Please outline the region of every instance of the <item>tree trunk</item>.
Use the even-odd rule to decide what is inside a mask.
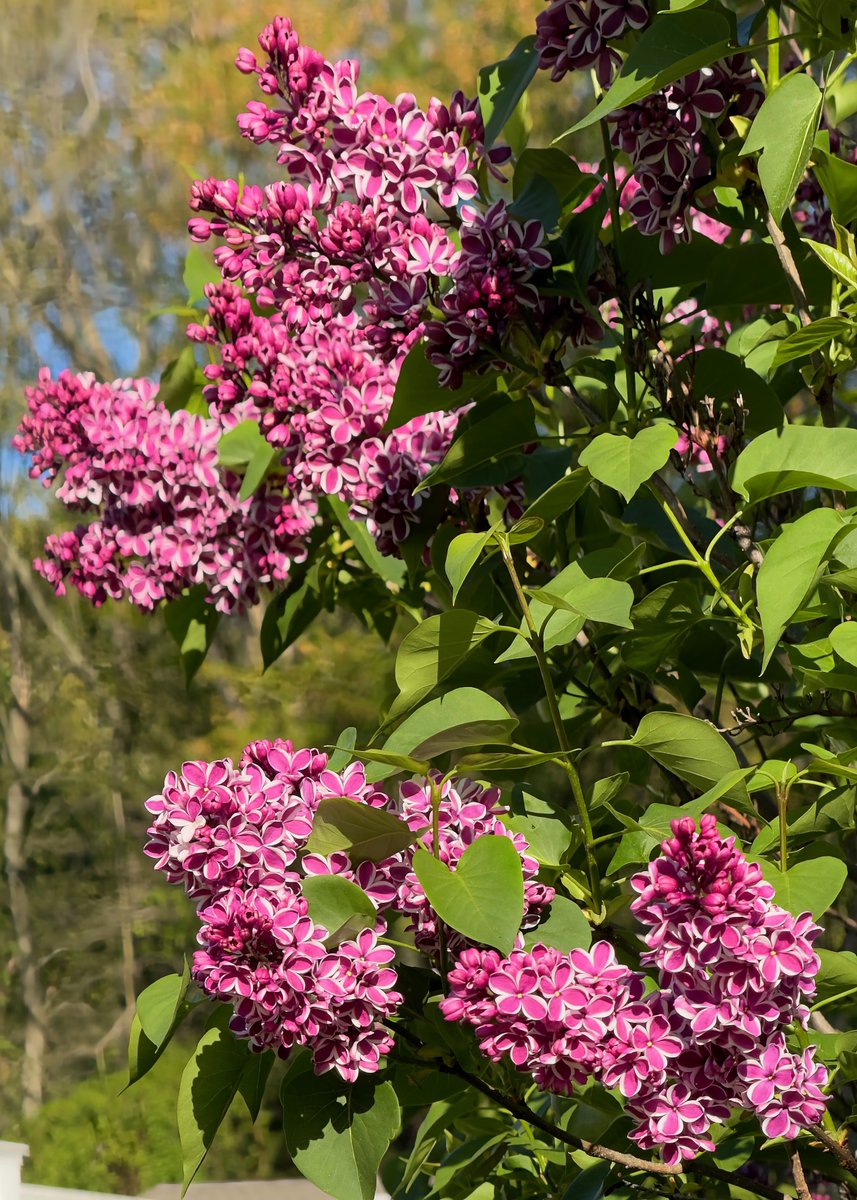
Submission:
[[[24,1059],[22,1073],[22,1110],[25,1117],[35,1115],[42,1102],[46,1039],[45,996],[32,932],[26,870],[27,864],[26,841],[31,798],[28,785],[31,747],[29,710],[31,691],[31,675],[23,648],[20,609],[18,589],[7,575],[4,589],[8,610],[11,704],[3,722],[8,761],[11,768],[11,781],[7,791],[4,849],[4,864],[8,885],[10,910],[16,946],[17,966],[21,981],[21,997],[24,1009]]]

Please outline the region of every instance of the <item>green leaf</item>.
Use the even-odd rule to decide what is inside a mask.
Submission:
[[[796,916],[809,911],[815,919],[822,917],[839,895],[847,877],[847,866],[842,860],[828,856],[803,861],[792,866],[784,873],[768,861],[762,861],[760,865],[765,879],[774,886],[776,902]]]
[[[550,910],[547,920],[525,935],[525,943],[528,948],[540,943],[554,948],[566,954],[575,948],[588,949],[591,944],[592,932],[588,922],[578,906],[564,896],[557,896],[550,905]]]
[[[682,286],[706,283],[717,265],[725,265],[740,247],[724,246],[696,232],[690,243],[679,243],[667,256],[661,253],[658,239],[642,234],[635,226],[622,230],[622,246],[627,264],[627,277],[629,282],[644,283],[649,281],[657,288]]]
[[[143,1033],[157,1050],[162,1049],[174,1030],[183,1008],[190,977],[186,961],[182,975],[172,974],[163,977],[150,985],[141,992],[136,1001],[136,1012]]]
[[[189,589],[181,596],[165,605],[163,609],[165,624],[170,635],[178,646],[185,678],[188,685],[201,666],[214,639],[219,621],[219,615],[212,604],[207,602],[207,590],[204,584],[198,584]]]
[[[337,943],[343,939],[340,935],[347,926],[347,936],[362,929],[374,926],[377,920],[377,911],[371,899],[358,885],[340,875],[317,875],[305,877],[301,887],[302,893],[308,904],[311,919],[328,930],[329,939]]]
[[[615,111],[645,98],[681,78],[726,56],[730,51],[730,26],[723,16],[710,12],[669,15],[666,19],[658,19],[643,33],[631,50],[618,75],[605,95],[591,112],[561,136],[585,129]]]
[[[757,576],[757,602],[764,642],[763,671],[777,647],[781,635],[814,589],[823,564],[827,559],[831,544],[842,529],[844,519],[832,509],[816,509],[805,514],[792,524],[786,525],[767,551]]]
[[[269,445],[266,450],[259,448],[257,452],[247,465],[239,494],[239,500],[244,501],[249,499],[256,491],[265,478],[270,468],[278,457],[278,451],[273,447]]]
[[[643,429],[632,438],[608,433],[601,434],[586,446],[579,459],[580,465],[587,467],[593,477],[618,491],[630,501],[644,482],[665,465],[678,438],[677,430],[668,422],[661,421]]]
[[[532,404],[528,399],[504,404],[484,418],[475,420],[456,436],[443,459],[422,480],[415,490],[419,492],[440,484],[455,481],[465,473],[486,463],[500,460],[512,451],[537,440]]]
[[[847,491],[857,491],[857,429],[794,425],[787,425],[780,431],[770,431],[753,440],[741,453],[736,463],[732,487],[753,503],[792,490],[815,487]]]
[[[160,1053],[143,1032],[139,1017],[135,1014],[133,1018],[129,1035],[128,1056],[128,1083],[124,1086],[128,1088],[148,1073],[160,1057]]]
[[[305,580],[296,586],[289,587],[273,596],[266,608],[261,627],[260,640],[264,667],[266,669],[281,656],[288,647],[292,645],[323,609],[322,596]]]
[[[773,219],[780,226],[785,212],[793,200],[798,185],[806,170],[821,118],[822,95],[816,83],[808,74],[797,73],[788,76],[767,96],[755,119],[742,149],[741,155],[758,155],[757,171]]]
[[[461,771],[470,773],[495,772],[505,773],[517,770],[528,769],[545,763],[558,761],[556,752],[511,752],[507,753],[482,753],[463,756],[458,760],[457,766]]]
[[[494,390],[490,377],[466,377],[461,387],[454,389],[440,387],[438,368],[429,362],[426,356],[426,345],[423,341],[416,343],[405,358],[398,376],[392,405],[384,426],[384,431],[390,432],[418,416],[437,411],[449,411],[465,405],[471,400]]]
[[[812,155],[814,172],[828,200],[834,219],[841,225],[850,225],[857,217],[857,166],[835,155],[828,154],[816,147]]]
[[[419,760],[411,756],[384,750],[360,748],[357,753],[362,760],[371,764],[380,764],[382,769],[371,768],[367,773],[367,778],[371,783],[387,778],[390,774],[405,771],[417,774],[426,775],[430,765],[429,760]],[[385,767],[392,767],[393,771],[386,771]]]
[[[193,344],[188,344],[182,350],[176,359],[169,363],[162,373],[158,388],[157,398],[171,413],[185,408],[196,387],[197,368]]]
[[[274,1062],[275,1057],[272,1051],[264,1051],[263,1053],[252,1053],[239,1082],[239,1091],[247,1107],[252,1121],[255,1122],[261,1109],[267,1084]]]
[[[312,852],[327,856],[338,851],[347,851],[353,866],[365,861],[378,862],[405,849],[415,841],[417,836],[403,820],[391,813],[345,797],[328,797],[321,800],[316,811],[307,847]]]
[[[581,467],[571,472],[550,487],[532,502],[526,510],[526,516],[540,518],[549,524],[573,508],[588,487],[591,477],[589,471]]]
[[[840,624],[832,629],[830,633],[830,641],[833,649],[840,657],[853,666],[857,666],[857,624],[851,621],[847,621]]]
[[[593,810],[603,805],[612,803],[626,787],[629,781],[629,773],[621,772],[598,780],[593,784],[590,802],[590,809]]]
[[[199,244],[192,244],[186,256],[183,274],[183,280],[190,304],[203,306],[207,303],[204,292],[205,285],[209,283],[222,283],[222,275],[210,252],[206,252]]]
[[[809,239],[804,239],[814,252],[835,276],[849,288],[857,289],[857,268],[850,258],[835,247]],[[857,173],[857,166],[852,165],[852,169]]]
[[[218,445],[218,460],[220,465],[229,468],[241,467],[249,464],[260,455],[274,450],[263,435],[257,422],[253,420],[245,420],[221,436]]]
[[[857,955],[850,951],[837,952],[822,948],[817,951],[821,964],[817,979],[819,999],[827,999],[857,986]]]
[[[853,323],[845,318],[828,316],[820,318],[788,335],[778,343],[772,364],[774,368],[791,361],[809,356],[818,350],[827,346],[834,340],[848,333],[853,327]]]
[[[704,302],[706,309],[737,305],[793,304],[793,297],[775,249],[770,243],[748,243],[727,247],[724,256],[715,259],[707,279]],[[798,242],[794,249],[795,260],[810,303],[828,304],[830,291],[829,276],[820,261]]]
[[[240,1087],[246,1071],[252,1072],[249,1042],[239,1039],[227,1028],[231,1010],[224,1006],[215,1023],[202,1036],[182,1075],[178,1095],[177,1118],[183,1161],[183,1195],[207,1154],[215,1135]]]
[[[634,632],[627,635],[622,644],[622,657],[630,668],[646,671],[670,661],[694,626],[703,617],[698,586],[691,579],[681,579],[662,585],[647,595],[633,607],[631,621]]]
[[[421,707],[403,722],[386,741],[384,750],[412,756],[416,759],[429,759],[453,749],[497,743],[507,743],[518,722],[501,703],[486,693],[472,687],[464,687],[453,690]]]
[[[399,1105],[391,1084],[363,1076],[356,1084],[345,1084],[335,1071],[317,1077],[312,1071],[310,1055],[304,1050],[290,1062],[281,1089],[285,1138],[288,1151],[302,1175],[337,1200],[375,1200],[379,1164],[398,1131],[401,1119]]]
[[[352,753],[357,742],[357,729],[353,726],[349,726],[337,737],[336,748],[330,756],[328,763],[328,770],[339,772],[345,768],[353,757]]]
[[[447,551],[444,569],[452,590],[453,605],[455,603],[461,588],[485,549],[492,540],[493,529],[478,533],[466,532],[455,537],[450,543]],[[497,550],[497,545],[493,544],[492,549]]]
[[[357,552],[366,564],[384,581],[400,585],[404,582],[406,571],[405,565],[401,560],[380,554],[374,539],[364,524],[353,520],[348,515],[348,506],[346,502],[334,496],[328,496],[327,501],[336,519],[347,536],[352,541]]]
[[[555,230],[563,212],[576,206],[598,186],[598,177],[589,172],[583,172],[567,154],[555,148],[526,149],[516,164],[513,179],[513,202],[509,211],[520,221],[538,219],[547,232]]]
[[[594,1164],[581,1171],[570,1184],[563,1194],[561,1200],[601,1200],[605,1193],[605,1189],[611,1172],[611,1164],[606,1162]],[[690,0],[695,4],[702,0]]]
[[[739,766],[735,753],[722,735],[709,723],[687,715],[659,710],[645,715],[633,737],[625,743],[643,750],[660,765],[680,778],[705,791],[730,772],[737,770]],[[745,784],[739,778],[728,794],[747,799],[747,793]]]
[[[524,906],[524,890],[521,860],[511,840],[501,835],[484,835],[472,843],[459,860],[454,871],[424,849],[417,849],[413,859],[414,870],[432,906],[445,923],[472,940],[496,947],[505,955],[511,952],[523,918]]]
[[[522,96],[535,75],[538,65],[538,55],[535,48],[535,34],[522,39],[507,58],[482,68],[478,78],[478,98],[485,128],[484,143],[487,148],[492,146],[514,112]]]
[[[587,620],[608,624],[624,628],[631,628],[630,611],[633,600],[633,590],[627,582],[607,577],[589,578],[578,563],[572,563],[561,571],[546,587],[533,590],[531,594],[534,599],[551,608],[557,608],[579,614]]]
[[[476,647],[496,630],[494,623],[467,610],[456,609],[428,618],[408,633],[402,642],[397,655],[395,670],[396,681],[400,689],[402,706],[412,707],[448,676]]]
[[[504,825],[513,832],[521,834],[527,839],[530,854],[542,864],[556,867],[560,865],[572,842],[573,831],[564,812],[548,802],[525,791],[519,808],[502,818]]]

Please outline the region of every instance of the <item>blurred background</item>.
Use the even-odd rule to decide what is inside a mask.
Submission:
[[[536,0],[362,0],[297,0],[280,9],[252,0],[24,0],[5,5],[0,31],[0,115],[3,185],[0,197],[0,584],[0,807],[3,816],[0,885],[0,1138],[30,1143],[30,1182],[134,1194],[181,1176],[174,1112],[178,1080],[195,1032],[189,1029],[149,1077],[122,1096],[127,1037],[137,992],[161,975],[177,969],[193,944],[193,913],[183,893],[157,879],[142,852],[147,821],[143,803],[184,758],[236,755],[249,738],[288,736],[298,744],[328,745],[350,723],[369,733],[391,673],[392,653],[344,617],[319,622],[264,676],[258,652],[258,619],[226,622],[215,650],[188,691],[162,621],[111,604],[96,614],[73,595],[59,601],[29,566],[47,531],[59,529],[63,517],[8,445],[23,408],[22,389],[42,363],[114,377],[158,373],[183,344],[177,318],[153,313],[184,300],[181,278],[190,179],[237,173],[264,184],[277,176],[273,155],[240,139],[234,116],[258,91],[231,65],[239,46],[255,47],[257,33],[279,11],[292,17],[303,39],[330,56],[358,55],[365,86],[392,95],[413,90],[422,102],[460,88],[473,95],[479,66],[502,57],[535,26]],[[242,1114],[228,1120],[200,1178],[271,1178],[287,1170],[273,1104],[252,1131]],[[537,80],[533,110],[537,144],[570,123],[573,92]]]

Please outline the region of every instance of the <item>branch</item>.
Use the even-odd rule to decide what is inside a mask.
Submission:
[[[857,1159],[847,1146],[841,1143],[821,1126],[812,1126],[811,1131],[814,1135],[839,1161],[851,1174],[857,1176]]]
[[[766,226],[774,247],[787,280],[794,301],[794,305],[802,324],[806,327],[812,320],[809,310],[809,304],[797,266],[796,262],[786,241],[782,230],[768,210],[766,217]]]
[[[797,1193],[798,1200],[812,1200],[812,1195],[807,1184],[799,1151],[796,1145],[791,1154],[791,1167]]]
[[[522,1101],[506,1095],[478,1076],[473,1074],[457,1063],[435,1062],[436,1068],[441,1072],[455,1075],[513,1115],[557,1141],[595,1157],[629,1169],[663,1177],[696,1176],[738,1185],[743,1189],[767,1200],[789,1200],[786,1194],[773,1187],[741,1177],[739,1182],[734,1174],[715,1167],[693,1162],[674,1167],[661,1162],[645,1159],[576,1137],[542,1117]],[[425,1049],[421,1040],[397,1023],[387,1027],[395,1034],[421,1050]]]
[[[693,1162],[674,1167],[660,1162],[645,1159],[576,1137],[542,1117],[522,1102],[505,1095],[477,1076],[458,1066],[441,1065],[440,1069],[458,1076],[512,1114],[555,1139],[592,1156],[627,1168],[661,1176],[691,1175],[736,1184],[736,1175],[715,1167]],[[786,1194],[775,1188],[741,1177],[739,1187],[769,1200],[787,1200]]]

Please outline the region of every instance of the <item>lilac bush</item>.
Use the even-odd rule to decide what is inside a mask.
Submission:
[[[363,90],[356,60],[326,58],[279,16],[236,61],[262,92],[238,117],[240,134],[259,147],[265,184],[207,177],[192,185],[186,345],[158,382],[41,371],[14,443],[82,524],[50,535],[36,567],[56,590],[162,610],[190,677],[216,635],[214,617],[263,604],[261,655],[269,667],[323,610],[346,609],[396,647],[395,688],[374,729],[343,734],[335,748],[297,749],[286,740],[251,742],[237,761],[185,762],[150,800],[147,853],[167,881],[183,886],[199,920],[198,944],[185,971],[151,983],[139,998],[129,1057],[132,1082],[150,1068],[183,1021],[209,1015],[182,1082],[177,1113],[188,1184],[232,1099],[240,1093],[255,1118],[277,1058],[287,1147],[298,1169],[338,1200],[372,1200],[379,1172],[397,1200],[661,1195],[857,1196],[853,933],[857,648],[851,612],[857,584],[857,423],[852,402],[857,281],[853,18],[844,5],[558,0],[533,13],[533,33],[449,102]],[[529,85],[541,68],[566,96],[593,89],[576,123],[549,146],[529,145]]]

